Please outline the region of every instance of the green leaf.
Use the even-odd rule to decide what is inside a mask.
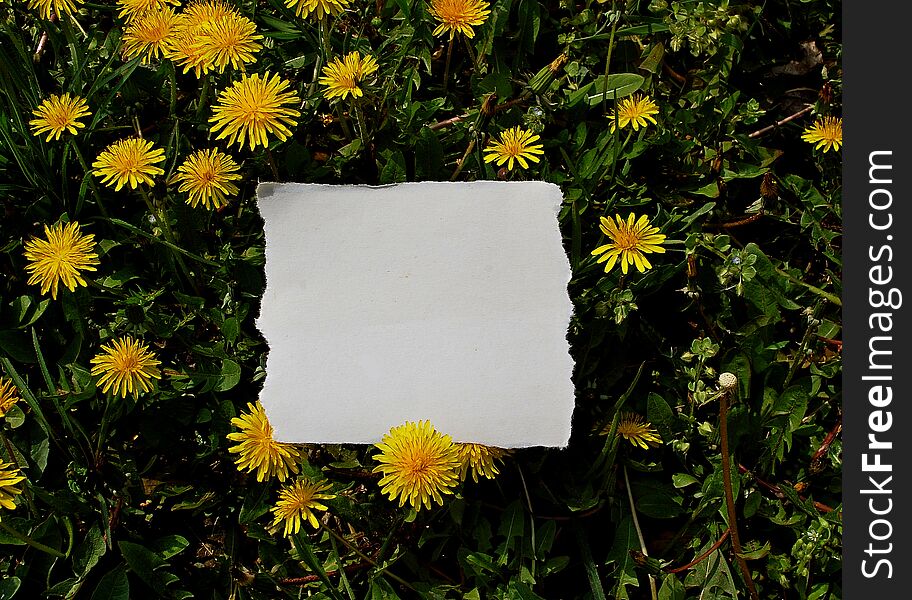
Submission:
[[[639,64],[638,68],[651,73],[658,73],[664,56],[665,50],[664,46],[662,42],[657,42],[652,48],[648,56]]]
[[[613,588],[612,599],[617,600],[629,600],[627,586],[639,587],[639,583],[636,573],[636,566],[629,550],[639,550],[638,538],[631,518],[628,514],[621,520],[616,529],[613,543],[606,559],[606,563],[615,563],[617,566],[613,573],[616,580]]]
[[[515,537],[522,537],[524,532],[524,510],[520,501],[516,500],[505,508],[498,530],[498,534],[508,539]]]
[[[588,91],[595,94],[587,96],[587,100],[590,106],[601,103],[606,98],[612,100],[620,99],[631,95],[641,88],[646,79],[642,76],[634,73],[620,73],[608,75],[607,81],[604,76],[597,77],[595,81],[589,84]]]
[[[130,569],[145,583],[153,589],[162,590],[177,579],[174,575],[160,569],[169,565],[154,552],[139,544],[123,541],[119,541],[118,546]]]
[[[85,582],[83,579],[71,578],[66,579],[66,580],[56,583],[44,592],[47,597],[61,597],[69,599],[74,598]],[[1,593],[0,598],[4,597]]]
[[[587,577],[592,595],[595,600],[606,600],[605,594],[598,571],[598,569],[592,557],[591,551],[585,530],[578,521],[573,521],[573,527],[578,546],[580,551],[580,555]]]
[[[728,564],[724,559],[721,552],[717,549],[690,570],[685,578],[684,585],[689,588],[696,588],[701,590],[701,594],[708,594],[717,588],[728,594],[728,598],[737,598],[741,597],[736,587]],[[705,547],[699,551],[698,555],[706,551],[713,542],[708,542]]]
[[[97,524],[89,529],[83,542],[78,546],[73,555],[72,564],[74,573],[77,577],[82,578],[86,577],[91,570],[105,553],[106,547],[102,534]]]
[[[675,473],[672,477],[672,481],[675,488],[682,488],[699,482],[699,480],[692,476],[688,474],[684,473]]]
[[[180,553],[189,546],[189,541],[183,537],[179,535],[172,534],[158,538],[150,544],[150,548],[158,554],[162,559],[166,560]]]
[[[0,580],[0,600],[8,600],[14,597],[21,585],[21,580],[15,576],[8,576]]]
[[[662,583],[657,595],[658,600],[684,600],[686,595],[686,590],[684,586],[675,574],[666,574],[663,578]]]
[[[227,359],[222,362],[221,371],[218,383],[215,388],[216,391],[227,391],[232,389],[239,383],[241,375],[241,368],[234,360]]]
[[[130,588],[128,579],[123,564],[104,575],[99,581],[91,597],[91,600],[130,600]]]
[[[380,171],[379,182],[382,185],[394,183],[398,183],[406,181],[406,171],[404,154],[400,151],[394,151],[387,150],[380,154],[387,160]]]
[[[238,319],[234,317],[229,317],[222,323],[221,328],[222,334],[229,344],[234,344],[239,334],[240,329]]]
[[[675,421],[675,416],[673,411],[664,398],[655,393],[651,392],[648,396],[647,401],[647,420],[655,426],[663,440],[671,440],[673,436],[672,427]]]
[[[428,128],[425,127],[420,130],[415,149],[415,177],[419,180],[433,180],[440,171],[443,165],[444,157],[444,152],[436,133]]]
[[[682,513],[683,498],[675,491],[673,487],[663,482],[652,480],[645,480],[632,483],[633,490],[637,510],[647,516],[659,519],[676,517]]]
[[[396,594],[395,590],[392,587],[384,578],[379,577],[371,581],[370,596],[371,600],[399,600],[400,596]]]

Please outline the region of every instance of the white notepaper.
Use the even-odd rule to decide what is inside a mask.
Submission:
[[[483,182],[465,183],[412,183],[381,187],[262,183],[257,188],[258,205],[265,222],[267,284],[257,325],[269,344],[265,381],[260,398],[279,441],[302,443],[377,443],[394,425],[426,419],[455,440],[502,447],[567,446],[574,400],[571,359],[566,336],[573,307],[566,291],[571,272],[556,219],[563,198],[557,186],[541,182]]]

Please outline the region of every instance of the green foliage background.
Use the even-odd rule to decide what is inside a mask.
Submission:
[[[232,2],[257,23],[267,45],[247,72],[279,72],[306,101],[292,139],[255,151],[229,149],[242,165],[243,189],[224,211],[193,210],[166,180],[191,150],[213,145],[206,123],[214,95],[240,76],[232,71],[210,77],[211,93],[201,101],[201,82],[163,62],[123,61],[118,49],[124,26],[110,0],[85,3],[76,17],[47,23],[19,0],[0,5],[0,373],[15,380],[24,401],[5,418],[2,457],[20,464],[29,480],[15,510],[0,513],[0,598],[517,598],[651,598],[650,576],[661,600],[749,597],[726,533],[717,377],[728,370],[740,381],[728,421],[737,526],[760,598],[840,599],[840,230],[840,154],[816,151],[799,136],[817,115],[840,115],[840,3],[829,0],[590,2],[498,0],[470,43],[456,39],[447,86],[443,80],[448,40],[431,36],[435,25],[422,0],[358,1],[331,25],[332,56],[355,49],[377,56],[381,69],[366,91],[359,123],[350,102],[327,103],[313,77],[327,60],[316,21],[296,18],[279,0]],[[307,530],[293,543],[267,529],[278,486],[239,474],[227,450],[230,419],[258,396],[268,349],[254,325],[263,286],[263,230],[253,194],[257,180],[372,184],[451,179],[541,179],[559,184],[566,198],[560,218],[573,271],[571,340],[578,396],[569,448],[520,450],[506,461],[496,481],[466,482],[444,507],[411,515],[378,494],[371,447],[308,446],[305,472],[331,480],[335,494],[325,523],[342,537]],[[78,221],[97,238],[101,264],[91,285],[51,300],[26,283],[22,243],[59,219]],[[106,188],[83,168],[109,143],[137,131],[167,152],[166,173],[151,191],[178,238],[172,247],[136,192]],[[141,337],[161,359],[166,373],[155,392],[134,400],[108,403],[89,374],[89,361],[105,340],[125,334]],[[647,214],[670,240],[645,274],[604,273],[589,254],[600,242],[599,215]],[[42,98],[65,91],[85,97],[94,116],[80,134],[49,143],[31,135],[26,124]],[[546,154],[528,170],[498,171],[480,157],[490,137],[515,124],[540,132]],[[646,93],[661,107],[657,126],[611,133],[607,117],[618,95]],[[620,409],[638,412],[654,425],[665,443],[647,451],[600,431],[616,422]],[[810,106],[812,111],[771,129],[764,129]],[[648,559],[631,517],[632,496]],[[568,60],[552,74],[546,67],[563,54]],[[308,400],[314,413],[327,398]]]

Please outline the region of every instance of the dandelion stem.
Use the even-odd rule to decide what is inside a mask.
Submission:
[[[358,127],[364,150],[368,150],[369,141],[367,129],[361,104],[356,100],[353,102],[354,106],[354,110]]]
[[[719,427],[721,442],[721,463],[726,504],[732,548],[750,594],[752,600],[760,600],[753,581],[750,570],[743,556],[737,524],[737,518],[731,478],[730,458],[728,440],[727,421],[729,390],[724,390],[719,399],[720,404]]]
[[[475,148],[476,142],[476,138],[477,137],[473,136],[468,145],[462,157],[459,161],[455,170],[450,179],[450,181],[455,181],[461,172],[469,156]]]
[[[65,558],[65,554],[39,542],[24,534],[14,529],[0,520],[0,528],[9,535],[21,541],[22,541],[36,549],[59,558]]]
[[[195,115],[197,122],[201,119],[203,110],[205,107],[211,84],[209,74],[204,74],[203,80]]]
[[[177,92],[176,69],[173,62],[169,61],[166,61],[167,65],[166,70],[169,82],[170,95],[169,100],[169,114],[176,116],[177,112],[176,108],[177,102]]]
[[[644,556],[648,556],[648,552],[638,519],[636,509],[629,478],[626,464],[623,464],[623,470],[624,480],[629,502],[633,524],[639,540],[641,551]],[[655,578],[652,574],[648,575],[650,590],[652,600],[657,600],[657,592]]]
[[[279,181],[279,175],[276,163],[273,155],[270,148],[267,146],[265,149],[265,154],[268,163],[272,172],[275,181]]]
[[[319,20],[319,29],[323,52],[324,63],[329,64],[330,57],[332,52],[331,47],[331,29],[329,25],[328,14]]]
[[[614,14],[615,4],[612,0],[612,12],[610,13],[614,18],[610,33],[605,66],[603,86],[603,96],[602,100],[603,110],[607,110],[607,93],[608,79],[610,71],[610,62],[614,46],[614,38],[617,24],[620,19],[620,13]]]
[[[455,40],[455,36],[451,36],[449,40],[445,63],[445,67],[443,81],[443,94],[447,93],[448,84],[451,61],[454,45]]]
[[[477,69],[480,56],[479,54],[477,57],[475,52],[471,45],[469,38],[463,36],[463,40],[469,56],[473,64]]]
[[[346,115],[345,111],[342,110],[341,104],[337,104],[336,107],[337,112],[338,120],[345,136],[350,143],[354,138],[347,122]]]

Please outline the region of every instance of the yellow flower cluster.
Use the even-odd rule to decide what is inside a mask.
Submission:
[[[382,492],[395,501],[398,497],[400,507],[408,503],[416,510],[443,503],[443,495],[453,493],[453,488],[471,472],[473,480],[477,482],[479,476],[493,479],[499,472],[494,461],[501,461],[508,451],[501,449],[472,443],[454,443],[450,436],[437,431],[429,421],[409,422],[392,428],[376,446],[380,451],[374,458],[380,463],[373,471],[383,475],[379,483]]]
[[[476,444],[453,443],[450,436],[440,433],[427,421],[406,423],[391,430],[376,447],[380,452],[375,457],[379,464],[373,471],[383,475],[379,483],[382,492],[403,506],[407,503],[417,510],[443,503],[443,495],[449,494],[470,472],[475,482],[481,477],[492,479],[499,474],[498,464],[508,454],[507,450]],[[295,445],[276,441],[273,436],[273,429],[261,404],[248,403],[247,411],[230,421],[238,430],[228,434],[228,439],[237,444],[229,447],[229,452],[237,455],[236,462],[239,470],[254,473],[259,482],[275,477],[281,483],[298,473],[303,456],[302,449]],[[284,523],[285,536],[299,532],[302,521],[318,529],[319,523],[314,512],[328,510],[321,501],[334,498],[334,494],[328,494],[329,484],[303,476],[281,489],[278,501],[272,510],[274,528]]]
[[[263,47],[259,42],[263,36],[257,33],[256,24],[224,0],[198,0],[188,5],[183,12],[177,13],[164,2],[156,0],[131,0],[122,3],[122,12],[129,20],[124,34],[122,50],[125,60],[140,57],[145,64],[163,57],[182,67],[185,74],[191,70],[199,77],[211,71],[224,72],[228,65],[243,72],[245,65],[256,61],[255,54]]]
[[[30,275],[27,283],[40,285],[42,295],[49,293],[55,301],[61,284],[72,292],[79,286],[86,286],[87,282],[83,275],[84,271],[95,271],[99,261],[94,249],[94,234],[82,234],[79,223],[72,222],[44,226],[45,239],[34,237],[24,244],[24,256],[28,262],[25,268]],[[104,393],[112,391],[115,396],[137,395],[151,390],[151,380],[161,378],[157,367],[160,363],[144,344],[128,336],[114,342],[109,346],[102,346],[102,352],[92,359],[92,375],[100,376],[98,383]],[[7,381],[0,377],[0,419],[18,400],[15,388]]]

